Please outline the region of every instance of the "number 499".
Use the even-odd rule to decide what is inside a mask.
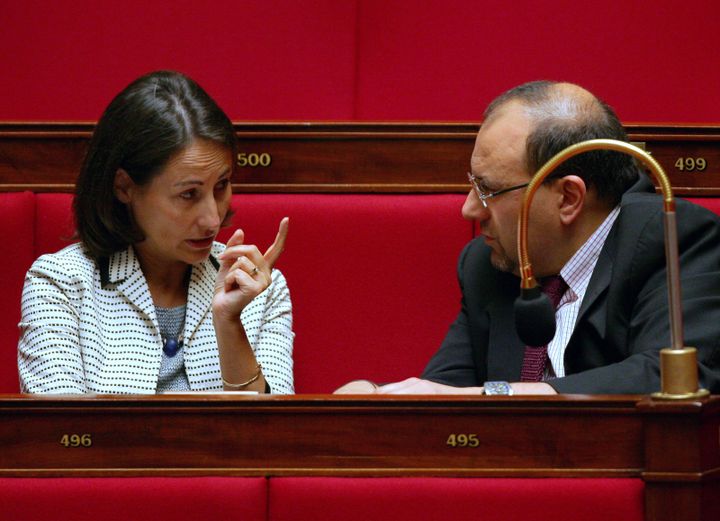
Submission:
[[[681,157],[676,160],[674,165],[678,170],[683,171],[702,171],[706,169],[707,163],[705,159],[701,157],[696,158],[688,157]]]

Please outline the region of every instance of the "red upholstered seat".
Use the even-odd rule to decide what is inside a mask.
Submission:
[[[16,352],[15,348],[18,340],[18,330],[17,325],[20,318],[20,297],[26,272],[33,260],[33,241],[34,195],[30,192],[2,194],[2,203],[0,203],[0,223],[4,244],[0,274],[0,393],[18,392],[18,382]]]
[[[472,225],[460,219],[460,209],[464,196],[459,194],[400,195],[314,194],[235,194],[233,198],[234,226],[221,232],[220,239],[225,242],[237,225],[245,229],[247,242],[256,244],[263,250],[273,241],[280,219],[286,215],[291,217],[289,240],[278,265],[287,277],[294,303],[295,331],[296,391],[303,393],[327,393],[352,378],[369,378],[380,382],[392,381],[419,374],[442,339],[458,308],[459,293],[455,277],[455,263],[461,248],[472,236]],[[8,347],[16,343],[19,300],[23,274],[33,259],[41,254],[56,251],[67,245],[72,234],[71,194],[40,193],[34,196],[30,194],[3,194],[8,203],[0,208],[16,225],[9,229],[12,244],[16,244],[17,258],[2,276],[7,278],[10,290],[0,302],[6,311],[1,318],[0,336]],[[4,348],[0,389],[16,390],[14,351]],[[720,214],[720,198],[698,198],[692,200]],[[35,214],[34,234],[30,217],[34,207]]]
[[[720,215],[720,198],[716,197],[699,197],[697,198],[686,198],[687,200],[704,207],[710,210],[719,215]]]
[[[280,219],[286,215],[291,217],[289,240],[278,265],[287,277],[294,304],[296,392],[305,393],[327,393],[353,378],[369,378],[383,382],[418,375],[441,341],[458,308],[459,298],[455,267],[458,253],[472,236],[472,225],[461,218],[460,211],[464,196],[457,194],[403,195],[239,194],[233,196],[234,222],[246,231],[246,242],[257,244],[263,251],[274,239]],[[12,338],[4,344],[5,369],[13,371],[12,386],[6,386],[8,391],[17,391],[14,347],[18,338],[16,328],[23,275],[35,257],[67,247],[73,232],[70,194],[36,193],[35,231],[32,226],[32,195],[27,193],[28,217],[23,220],[23,228],[13,231],[24,245],[25,261],[14,262],[13,289],[1,302],[15,313],[14,324],[2,331],[12,331]],[[222,231],[219,239],[225,242],[235,227]]]
[[[398,521],[444,520],[463,521],[492,520],[515,521],[545,521],[549,519],[595,521],[621,520],[626,521],[642,520],[644,516],[643,497],[644,484],[640,479],[555,479],[484,478],[476,479],[450,478],[272,478],[269,483],[269,521],[321,521],[325,520],[364,521],[379,519]]]
[[[267,482],[264,478],[212,477],[174,478],[0,478],[0,518],[4,520],[41,521],[97,521],[220,520],[265,520],[267,516],[266,506]]]
[[[35,243],[35,258],[43,254],[56,252],[74,242],[71,238],[74,232],[74,222],[71,208],[73,195],[64,193],[38,193],[36,206]]]
[[[300,393],[326,393],[353,378],[370,378],[384,383],[419,374],[442,339],[458,308],[459,298],[455,270],[457,255],[473,234],[471,225],[459,217],[464,194],[401,195],[397,194],[237,194],[233,196],[234,224],[245,229],[247,242],[256,244],[263,250],[273,241],[281,217],[291,216],[289,240],[277,265],[287,277],[295,308],[295,361],[296,391]],[[71,194],[45,193],[4,193],[0,213],[8,244],[14,245],[7,269],[0,271],[4,292],[0,300],[0,391],[17,391],[15,352],[20,296],[24,274],[34,258],[41,254],[56,251],[69,244],[72,235]],[[720,198],[697,198],[692,200],[720,214]],[[226,241],[235,227],[221,231],[220,240]]]
[[[471,236],[471,225],[459,216],[464,195],[386,195],[249,194],[234,196],[235,225],[245,228],[248,242],[258,244],[263,251],[274,239],[280,219],[287,214],[291,220],[286,250],[277,264],[288,280],[294,306],[296,392],[328,393],[352,378],[368,378],[383,382],[419,375],[430,357],[438,347],[458,309],[460,297],[456,277],[456,258]],[[224,240],[232,231],[227,229],[222,236]]]

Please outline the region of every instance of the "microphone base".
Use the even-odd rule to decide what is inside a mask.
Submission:
[[[660,392],[652,393],[651,398],[655,400],[693,400],[705,398],[710,396],[710,392],[705,389],[698,389],[697,391],[690,393],[679,394],[675,394]]]
[[[709,390],[698,388],[698,377],[697,354],[696,349],[692,347],[684,347],[679,349],[665,348],[660,351],[661,387],[661,392],[653,393],[651,398],[661,400],[683,400],[704,398],[710,395]]]

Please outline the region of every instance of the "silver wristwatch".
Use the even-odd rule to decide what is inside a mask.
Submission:
[[[508,396],[513,395],[513,390],[511,386],[508,382],[504,381],[488,381],[483,384],[484,390],[484,395],[501,395]]]

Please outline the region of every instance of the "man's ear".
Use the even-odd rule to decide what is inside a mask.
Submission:
[[[135,183],[124,169],[119,168],[116,172],[114,180],[114,193],[118,200],[125,204],[129,204],[132,197],[132,193]]]
[[[573,223],[579,216],[586,202],[587,189],[583,179],[575,175],[568,175],[561,178],[556,181],[561,198],[559,204],[559,214],[562,224],[568,225]]]

